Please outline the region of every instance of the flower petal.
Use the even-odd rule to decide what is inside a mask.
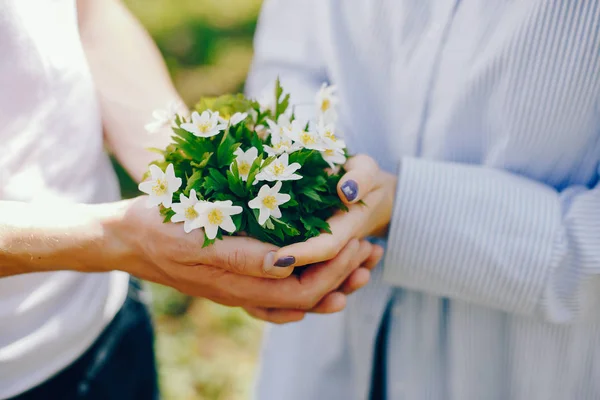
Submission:
[[[273,187],[271,191],[274,192],[278,193],[280,190],[282,186],[282,182],[280,181],[278,181]]]
[[[186,233],[190,233],[193,230],[200,228],[200,225],[197,219],[193,219],[195,220],[189,220],[185,221],[184,226],[184,230]]]
[[[248,202],[248,206],[252,209],[257,209],[261,208],[262,204],[261,203],[261,198],[259,197],[257,197]]]
[[[211,224],[207,224],[204,228],[207,236],[210,240],[215,239],[216,236],[218,231],[218,225]]]
[[[281,218],[282,216],[281,209],[280,211],[279,207],[275,207],[272,211],[271,209],[271,215],[276,218]]]
[[[226,231],[230,233],[232,233],[236,231],[236,227],[231,217],[225,217],[223,221],[220,225],[221,228]]]
[[[191,119],[194,126],[195,125],[199,124],[201,120],[200,114],[196,111],[194,111],[191,116]],[[184,124],[180,125],[183,127]],[[192,125],[192,124],[188,124],[191,125]]]
[[[153,164],[152,163],[149,167],[149,170],[151,174],[152,179],[155,180],[159,178],[163,178],[164,177],[164,173],[157,165]]]
[[[184,215],[185,214],[179,213],[177,213],[171,217],[171,222],[176,223],[183,222],[187,222],[187,220]]]
[[[184,203],[175,203],[173,204],[172,204],[171,208],[175,213],[183,215],[185,211],[184,211],[186,207]]]
[[[245,154],[248,159],[249,159],[248,161],[252,160],[252,163],[258,156],[258,149],[255,147],[251,147],[251,148],[247,150]]]
[[[287,153],[283,153],[278,159],[277,161],[278,161],[285,165],[283,166],[288,166],[289,160],[289,156]],[[291,164],[293,165],[295,164],[299,165],[298,163]]]
[[[285,204],[286,203],[291,200],[291,196],[289,194],[285,194],[279,193],[274,196],[276,199],[279,205]]]
[[[172,204],[172,195],[170,194],[159,197],[162,199],[162,203],[165,207],[170,208]]]
[[[152,189],[155,183],[154,181],[143,181],[145,182],[141,182],[138,186],[138,189],[142,192],[150,195],[151,193],[152,195]]]
[[[195,124],[189,123],[182,123],[180,126],[180,128],[195,135],[195,136],[199,136],[201,134],[198,128]]]
[[[269,218],[270,216],[270,211],[265,207],[261,207],[260,209],[258,221],[261,226],[264,225]]]

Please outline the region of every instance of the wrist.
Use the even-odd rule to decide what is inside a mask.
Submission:
[[[68,270],[83,272],[105,272],[111,270],[112,265],[109,261],[115,253],[116,246],[108,228],[111,222],[118,218],[122,206],[118,203],[98,205],[89,205],[58,202],[47,202],[40,204],[13,202],[1,202],[0,213],[0,277],[26,273]]]

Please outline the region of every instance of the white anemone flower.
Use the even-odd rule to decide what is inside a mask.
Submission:
[[[316,102],[318,114],[322,120],[323,120],[327,123],[335,122],[337,118],[335,107],[339,100],[335,93],[337,89],[336,86],[328,86],[325,82],[319,91],[316,96]]]
[[[148,207],[154,207],[160,205],[161,203],[166,207],[171,207],[173,194],[179,189],[182,184],[182,179],[175,176],[173,164],[169,164],[164,173],[157,165],[150,165],[149,168],[151,175],[151,179],[139,184],[139,190],[149,195],[147,202]]]
[[[285,153],[292,153],[301,149],[301,146],[294,144],[291,138],[288,134],[292,126],[287,115],[280,115],[276,124],[273,120],[267,120],[269,127],[269,132],[271,136],[271,146],[264,145],[263,147],[269,156],[278,155]]]
[[[258,148],[253,147],[244,152],[240,147],[233,153],[236,155],[236,159],[232,162],[238,163],[237,164],[239,175],[243,181],[247,181],[250,170],[252,165],[258,156]]]
[[[342,149],[334,149],[330,148],[321,152],[324,160],[328,163],[331,168],[335,171],[337,166],[345,164],[346,160],[345,154]]]
[[[250,208],[259,210],[259,216],[258,221],[260,225],[264,225],[268,219],[272,216],[275,218],[281,218],[282,214],[279,206],[288,202],[291,198],[291,196],[287,194],[283,194],[279,193],[283,183],[279,181],[271,188],[266,184],[262,186],[256,198],[250,201],[248,204]]]
[[[175,223],[184,222],[184,231],[188,233],[195,229],[197,229],[201,227],[199,215],[195,209],[195,205],[200,202],[197,197],[196,191],[192,189],[188,198],[184,194],[180,194],[180,203],[174,203],[171,208],[176,214],[171,217],[171,222]]]
[[[295,143],[303,148],[314,150],[322,151],[326,149],[326,147],[320,135],[317,131],[307,130],[305,128],[299,121],[294,121],[289,129],[287,129],[287,136],[292,139]]]
[[[207,237],[212,240],[216,238],[219,228],[231,233],[235,232],[236,228],[231,216],[239,214],[243,211],[242,207],[233,205],[232,201],[228,200],[227,201],[205,202],[198,202],[194,207],[197,214],[200,226],[204,228]]]
[[[344,141],[337,137],[335,133],[335,124],[325,124],[321,123],[317,126],[317,130],[327,150],[328,149],[345,149],[346,145]]]
[[[195,136],[207,138],[217,135],[222,131],[226,129],[228,125],[219,115],[219,112],[213,112],[208,110],[200,114],[195,111],[191,114],[192,123],[183,123],[179,126],[185,130],[195,135]]]
[[[248,116],[248,113],[243,113],[237,112],[230,117],[229,122],[230,126],[234,126],[245,120]]]
[[[174,125],[176,118],[178,114],[178,110],[182,109],[182,103],[178,101],[172,101],[167,104],[166,109],[155,110],[152,115],[155,120],[145,125],[145,130],[152,134],[158,133],[164,129],[172,127]]]
[[[280,157],[269,164],[256,175],[256,180],[252,183],[256,184],[260,181],[268,181],[272,182],[274,181],[297,180],[302,179],[301,175],[294,173],[302,167],[299,163],[293,163],[289,166],[289,156],[287,153],[283,153]]]

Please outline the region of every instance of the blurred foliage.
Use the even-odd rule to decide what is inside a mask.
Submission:
[[[252,319],[239,309],[223,307],[203,299],[193,299],[169,288],[152,284],[153,310],[157,332],[156,350],[158,359],[161,389],[164,400],[240,400],[249,398],[253,380],[262,328],[262,324]],[[191,105],[202,96],[241,92],[252,55],[252,38],[261,4],[259,0],[124,0],[127,5],[149,32],[162,52],[174,82],[184,101]],[[120,166],[115,165],[121,182],[124,198],[137,195],[137,188]]]

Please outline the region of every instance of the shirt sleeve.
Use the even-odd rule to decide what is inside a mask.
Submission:
[[[437,295],[480,304],[509,312],[538,316],[555,323],[571,323],[596,313],[600,298],[600,184],[593,187],[572,186],[560,191],[538,182],[497,169],[409,158],[404,158],[401,165],[384,269],[385,280],[392,284]]]
[[[266,91],[274,87],[275,80],[279,77],[285,92],[290,93],[292,105],[297,118],[307,120],[314,116],[315,110],[315,96],[322,83],[327,80],[326,73],[318,42],[316,39],[318,23],[316,16],[317,0],[266,0],[263,4],[254,41],[254,56],[246,86],[246,92],[250,97],[258,98]]]

